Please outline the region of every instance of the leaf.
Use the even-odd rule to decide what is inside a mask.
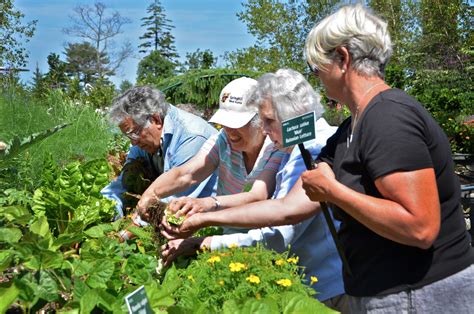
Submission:
[[[94,309],[97,304],[99,300],[99,296],[97,294],[94,290],[89,290],[84,294],[80,300],[80,312],[84,314],[88,314],[89,313]]]
[[[169,287],[161,285],[155,281],[153,281],[146,285],[145,284],[145,288],[149,303],[151,308],[156,311],[163,307],[167,307],[172,305],[176,302],[172,296],[173,289],[169,289]]]
[[[337,312],[327,307],[322,303],[312,297],[300,295],[296,293],[292,292],[287,292],[280,296],[283,307],[283,314],[298,313],[323,313],[321,314],[329,313],[337,313]]]
[[[58,288],[58,286],[56,282],[52,276],[48,271],[43,270],[39,272],[38,293],[38,295],[43,299],[49,302],[53,301],[57,301],[59,297]]]
[[[22,233],[20,229],[16,228],[0,228],[0,242],[14,243],[18,242],[21,238],[22,237]]]
[[[253,299],[247,299],[243,305],[239,305],[235,300],[229,300],[223,303],[223,308],[224,314],[238,313],[239,314],[249,314],[258,313],[267,314],[265,313],[271,314],[279,312],[277,303],[274,299],[270,298],[266,298],[261,300]],[[296,313],[307,313],[305,312],[293,312]]]
[[[9,267],[12,261],[14,256],[14,252],[9,250],[5,250],[7,251],[0,251],[0,272],[2,272]]]
[[[5,313],[9,307],[17,298],[20,292],[18,288],[17,288],[15,284],[13,284],[8,288],[0,288],[0,313]]]
[[[151,279],[157,265],[156,258],[147,255],[141,254],[135,254],[128,257],[124,266],[124,271],[129,277],[132,283],[139,285],[148,283]]]
[[[10,206],[0,207],[0,216],[4,216],[8,221],[14,221],[15,224],[24,226],[28,223],[32,216],[30,212],[26,207],[13,205],[15,206]]]
[[[51,238],[52,236],[49,228],[49,224],[46,217],[44,216],[40,216],[31,224],[29,230],[33,233],[46,238]]]
[[[94,263],[94,267],[91,271],[90,276],[86,279],[86,283],[92,288],[107,288],[107,283],[110,279],[115,269],[114,263],[108,260],[99,260]]]
[[[98,238],[103,237],[105,233],[112,231],[114,231],[114,227],[110,224],[101,224],[90,228],[84,232],[87,235],[93,238]]]

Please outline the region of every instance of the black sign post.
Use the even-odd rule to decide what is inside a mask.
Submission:
[[[312,159],[311,155],[308,150],[305,149],[304,142],[316,138],[315,129],[315,112],[310,112],[282,122],[282,129],[283,143],[284,147],[292,146],[297,144],[299,148],[307,170],[312,170],[318,167],[317,166]],[[339,254],[345,269],[351,276],[352,273],[343,250],[342,245],[339,240],[336,229],[333,222],[326,203],[324,202],[320,202],[320,206]]]

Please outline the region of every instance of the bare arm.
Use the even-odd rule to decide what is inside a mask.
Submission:
[[[148,188],[143,194],[137,206],[141,215],[145,213],[147,208],[156,200],[162,198],[184,191],[191,186],[202,181],[212,174],[216,168],[216,165],[211,161],[206,152],[200,151],[199,153],[183,165],[174,168],[160,175]]]
[[[412,171],[391,173],[376,179],[374,183],[384,198],[378,198],[359,193],[349,188],[335,180],[334,175],[327,164],[321,163],[316,170],[305,172],[302,176],[305,190],[312,200],[328,201],[335,204],[361,223],[381,236],[399,243],[426,249],[432,245],[438,234],[440,226],[440,206],[434,170],[429,168]]]
[[[219,211],[208,213],[200,213],[187,218],[178,229],[167,225],[164,235],[170,238],[183,237],[188,236],[198,229],[208,226],[230,226],[252,228],[259,228],[271,226],[294,224],[304,220],[318,213],[320,208],[319,203],[311,201],[305,193],[302,187],[302,182],[300,178],[290,191],[284,198],[267,200],[252,203]]]

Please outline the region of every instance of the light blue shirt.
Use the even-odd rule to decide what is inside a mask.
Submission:
[[[299,257],[299,265],[304,267],[307,283],[309,284],[311,276],[316,276],[319,281],[312,286],[318,293],[314,296],[319,300],[323,301],[344,293],[342,277],[342,264],[323,214],[320,213],[298,224],[257,229],[253,229],[245,233],[239,233],[212,237],[211,250],[235,244],[242,246],[252,246],[261,241],[268,248],[280,252],[286,251],[290,245],[290,253]],[[272,198],[276,199],[284,197],[289,192],[306,168],[298,147],[295,146],[292,151],[283,159],[276,177],[276,188]],[[321,148],[325,146],[327,140],[338,128],[329,126],[325,120],[321,118],[316,121],[316,139],[304,143],[306,148],[314,159],[319,155]],[[335,227],[339,228],[339,221],[334,221]]]
[[[161,146],[164,156],[164,172],[183,164],[196,155],[208,138],[217,133],[217,130],[204,120],[197,116],[170,105],[168,112],[164,120]],[[162,199],[163,202],[168,202],[172,199],[182,196],[199,197],[206,197],[215,194],[217,178],[215,173],[200,183],[194,185],[185,191]],[[122,217],[123,215],[121,194],[126,191],[122,184],[122,172],[118,178],[102,189],[101,193],[106,197],[116,201],[117,218]],[[150,154],[136,146],[131,146],[126,162],[141,157],[145,157],[147,161]]]

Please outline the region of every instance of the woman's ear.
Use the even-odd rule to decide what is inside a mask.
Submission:
[[[341,72],[345,73],[349,69],[350,59],[351,57],[349,52],[347,48],[343,46],[336,48],[336,52],[337,52],[340,58],[340,64]]]

